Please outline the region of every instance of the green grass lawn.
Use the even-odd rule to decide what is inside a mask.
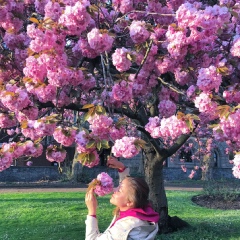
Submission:
[[[85,230],[85,217],[87,213],[84,201],[84,193],[69,192],[71,193],[29,193],[1,194],[0,199],[0,240],[84,240]],[[169,212],[171,216],[177,216],[190,223],[192,227],[185,230],[170,234],[158,236],[157,240],[217,240],[221,239],[232,240],[240,240],[240,210],[235,210],[228,211],[208,209],[197,206],[191,202],[191,197],[200,193],[173,191],[167,191],[169,206]],[[111,220],[113,207],[109,203],[109,196],[99,198],[99,208],[98,212],[99,226],[102,231],[107,227]]]

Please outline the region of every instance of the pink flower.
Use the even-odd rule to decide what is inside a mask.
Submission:
[[[3,128],[9,128],[13,127],[17,125],[17,122],[15,116],[11,114],[0,113],[0,127]]]
[[[72,128],[69,127],[63,128],[60,126],[56,128],[53,134],[54,139],[59,143],[65,146],[71,146],[73,143],[75,139],[76,134],[76,130]]]
[[[215,89],[215,92],[218,92],[219,86],[221,85],[222,79],[221,75],[218,72],[217,74],[217,70],[215,66],[211,66],[208,68],[201,68],[198,73],[199,73],[197,83],[197,87],[198,85],[199,89],[205,92],[207,92]]]
[[[86,145],[88,144],[89,140],[87,134],[84,130],[80,131],[79,131],[75,137],[75,141],[77,145],[77,151],[80,152],[78,153],[87,152],[87,149]]]
[[[130,101],[133,95],[132,91],[133,87],[133,85],[131,83],[127,82],[124,80],[123,80],[120,82],[115,84],[112,89],[112,96],[114,100],[122,102],[126,102]]]
[[[5,107],[12,111],[20,111],[24,108],[25,108],[31,103],[29,97],[29,96],[26,90],[17,87],[13,87],[9,85],[6,86],[6,90],[3,90],[0,95],[1,99],[2,102]]]
[[[73,6],[67,5],[64,12],[59,18],[59,24],[60,24],[67,28],[66,32],[70,35],[80,35],[84,31],[85,31],[87,27],[90,22],[91,18],[88,12],[87,11],[87,6],[91,5],[90,4],[89,1],[76,1],[76,2]]]
[[[112,148],[112,152],[114,155],[114,156],[118,157],[131,158],[135,156],[139,153],[140,150],[136,147],[134,143],[137,139],[138,138],[132,137],[128,137],[126,136],[121,139],[117,139],[115,142],[115,143]]]
[[[28,166],[32,166],[33,164],[33,162],[31,161],[27,161],[26,164]]]
[[[113,185],[113,180],[107,173],[103,172],[99,174],[98,174],[96,179],[93,180],[89,185],[89,186],[94,188],[94,192],[99,196],[103,196],[107,194],[109,194],[113,191],[114,183]]]
[[[87,154],[89,157],[88,159],[79,157],[78,159],[80,163],[84,166],[89,167],[87,168],[91,168],[98,165],[100,160],[99,157],[99,155],[96,150],[91,150],[93,149],[88,148],[85,153],[85,157]]]
[[[10,167],[13,161],[12,155],[7,153],[3,153],[5,154],[1,154],[0,159],[0,172],[1,172],[6,169]]]
[[[231,52],[233,56],[240,57],[240,35],[236,35],[233,40],[233,44],[230,50],[230,52]]]
[[[240,178],[240,154],[239,154],[235,155],[235,156],[233,160],[233,165],[234,163],[233,169],[232,167],[234,177],[238,178],[239,180]]]
[[[158,106],[159,112],[161,117],[166,117],[166,118],[171,116],[175,114],[176,112],[176,104],[169,100],[164,100],[160,102]]]
[[[187,171],[187,169],[185,165],[181,165],[181,167],[182,171],[186,173]]]
[[[146,29],[146,23],[143,21],[136,21],[134,20],[131,24],[129,28],[130,36],[134,43],[142,43],[146,41],[150,36],[150,32]]]
[[[55,145],[51,145],[47,147],[46,154],[46,159],[51,162],[59,162],[59,163],[64,161],[66,157],[66,150],[59,147]]]
[[[200,112],[204,112],[208,113],[212,115],[214,115],[215,112],[217,108],[217,103],[213,102],[210,97],[210,93],[207,93],[203,92],[196,97],[194,101],[195,105],[199,110]]]
[[[99,54],[105,51],[109,51],[112,47],[112,46],[114,39],[107,33],[101,33],[101,31],[99,29],[95,28],[93,28],[87,35],[89,46],[93,49]]]
[[[193,178],[196,172],[197,171],[192,170],[189,176],[188,176],[191,180]]]
[[[116,49],[114,53],[112,54],[112,58],[113,64],[116,68],[118,71],[122,72],[126,71],[130,68],[132,64],[130,60],[127,58],[127,54],[131,53],[130,52],[130,51],[123,47],[123,48],[119,49],[121,48]]]
[[[112,118],[108,117],[104,115],[100,115],[96,114],[95,115],[89,118],[88,121],[90,124],[90,129],[92,130],[92,134],[91,135],[97,136],[101,139],[108,139],[109,137],[109,132],[111,127],[113,123],[113,122]]]

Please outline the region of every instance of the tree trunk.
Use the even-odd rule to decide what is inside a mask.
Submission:
[[[76,156],[77,158],[77,152],[75,148],[75,152],[72,164],[72,180],[75,182],[80,182],[82,178],[82,164],[81,164],[78,162]]]
[[[175,216],[171,218],[168,214],[168,204],[164,185],[163,168],[163,164],[164,158],[155,152],[153,148],[150,148],[144,151],[144,169],[145,179],[148,184],[150,189],[149,198],[153,206],[154,210],[158,212],[160,216],[160,219],[158,223],[159,227],[159,234],[172,232],[189,226],[188,223]]]
[[[151,201],[153,205],[153,207],[160,215],[159,225],[159,229],[161,233],[168,232],[168,206],[166,194],[164,186],[163,171],[163,164],[160,160],[159,162],[158,156],[154,150],[148,150],[150,151],[145,151],[144,164],[144,169],[145,179],[148,184],[150,189],[149,198]]]
[[[213,172],[214,162],[213,157],[212,157],[208,155],[206,155],[205,157],[204,155],[203,161],[205,169],[204,167],[202,171],[202,176],[201,180],[206,181],[214,180],[213,179]]]

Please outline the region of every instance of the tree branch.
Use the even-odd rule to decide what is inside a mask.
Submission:
[[[142,60],[141,64],[138,69],[135,75],[134,79],[136,79],[140,71],[144,64],[145,63],[150,51],[153,41],[154,40],[151,40],[148,47],[143,60]]]

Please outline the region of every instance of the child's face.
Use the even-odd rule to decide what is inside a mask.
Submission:
[[[110,203],[118,207],[119,207],[119,209],[123,211],[128,209],[131,208],[132,208],[132,203],[129,199],[129,195],[131,191],[131,188],[129,187],[129,183],[127,178],[125,178],[120,184],[119,186],[112,195],[111,200],[110,198]]]

